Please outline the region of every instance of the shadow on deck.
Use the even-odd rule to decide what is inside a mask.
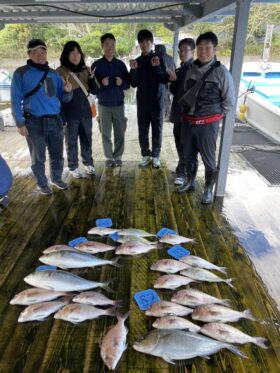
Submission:
[[[44,249],[56,243],[64,244],[75,237],[86,236],[88,229],[94,226],[97,218],[111,217],[115,227],[137,227],[155,234],[162,226],[177,230],[182,235],[196,238],[195,244],[185,246],[193,253],[222,266],[228,267],[228,278],[234,278],[235,291],[225,284],[198,284],[194,286],[212,295],[230,299],[234,308],[239,310],[250,309],[258,321],[243,320],[234,324],[250,335],[268,338],[271,346],[267,351],[250,344],[245,345],[240,348],[249,357],[246,361],[224,350],[208,359],[198,358],[190,362],[178,362],[175,366],[167,364],[163,360],[134,351],[132,345],[137,338],[152,328],[152,319],[147,317],[138,308],[133,299],[134,293],[151,287],[160,273],[149,270],[150,265],[158,259],[169,257],[165,249],[134,257],[121,259],[122,269],[106,266],[96,269],[74,271],[87,279],[98,280],[112,280],[111,287],[115,290],[114,299],[124,299],[123,311],[131,310],[131,314],[126,323],[129,329],[127,350],[123,355],[117,372],[194,372],[277,373],[280,368],[280,352],[279,313],[274,302],[269,296],[245,252],[238,242],[219,208],[219,203],[205,207],[200,204],[201,191],[188,195],[174,192],[173,177],[167,167],[157,170],[151,168],[139,169],[136,162],[127,162],[120,168],[104,169],[104,163],[96,162],[97,173],[95,177],[72,181],[70,190],[56,192],[51,198],[39,195],[32,177],[17,178],[10,195],[11,204],[0,216],[0,264],[0,372],[6,373],[11,372],[65,372],[74,373],[107,371],[102,362],[98,345],[100,338],[116,320],[106,317],[76,325],[50,318],[42,322],[16,323],[22,307],[9,305],[9,301],[16,293],[28,287],[22,279],[40,264],[38,259]],[[160,296],[164,299],[170,299],[170,291],[161,291]],[[106,254],[107,259],[114,254]]]

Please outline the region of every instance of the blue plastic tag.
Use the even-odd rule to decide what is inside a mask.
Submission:
[[[88,240],[88,239],[84,237],[79,237],[77,238],[76,238],[68,242],[68,244],[70,247],[74,247],[81,243],[89,241]]]
[[[40,265],[42,266],[38,266],[35,270],[36,272],[39,271],[52,270],[56,270],[57,268],[57,267],[49,265]]]
[[[177,259],[183,258],[182,257],[190,254],[190,251],[179,245],[174,245],[173,247],[168,250],[167,251],[168,254],[173,257]]]
[[[116,242],[116,240],[117,242],[119,238],[119,234],[117,232],[115,233],[109,235],[109,236],[112,240]]]
[[[153,303],[158,302],[160,302],[160,299],[158,295],[155,290],[151,289],[147,289],[147,290],[142,291],[134,294],[134,298],[139,308],[144,311],[151,307]]]
[[[176,234],[178,233],[174,230],[172,230],[168,228],[163,227],[165,228],[161,228],[157,233],[157,236],[161,238],[166,235],[169,234]]]
[[[105,218],[101,219],[96,219],[96,226],[99,227],[112,227],[113,224],[111,219],[109,218]]]

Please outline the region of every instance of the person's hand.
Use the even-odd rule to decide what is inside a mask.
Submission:
[[[91,71],[90,69],[90,73],[89,77],[90,79],[95,77],[96,65]]]
[[[138,68],[138,64],[136,60],[133,59],[129,61],[130,68],[133,69],[137,69]]]
[[[117,86],[121,86],[123,81],[120,77],[116,77],[115,80],[116,78],[116,84]]]
[[[18,127],[18,133],[22,136],[23,136],[27,137],[29,134],[27,129],[26,126],[21,126],[23,127]]]
[[[172,83],[173,82],[177,80],[177,76],[175,70],[168,70],[167,73],[168,71],[169,79]]]
[[[160,60],[158,56],[154,56],[153,58],[152,56],[151,63],[153,67],[160,66]]]
[[[69,80],[69,75],[68,77],[67,75],[66,80],[64,80],[64,91],[68,93],[70,93],[72,90],[72,85]]]
[[[109,77],[104,77],[102,80],[102,85],[106,87],[107,86],[109,86]]]

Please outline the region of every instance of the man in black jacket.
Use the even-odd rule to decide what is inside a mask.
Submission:
[[[139,136],[139,142],[141,150],[142,159],[139,164],[140,167],[144,167],[152,163],[154,168],[161,168],[160,158],[160,154],[162,139],[163,109],[164,103],[164,90],[165,88],[163,84],[168,82],[168,75],[165,70],[163,62],[159,57],[154,54],[152,50],[153,42],[153,34],[148,30],[140,30],[137,37],[141,52],[141,56],[136,59],[130,61],[130,82],[132,87],[137,87],[137,113]],[[151,124],[152,130],[152,146],[150,150],[149,137],[149,129]]]

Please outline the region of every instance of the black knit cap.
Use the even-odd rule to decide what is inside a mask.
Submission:
[[[45,42],[40,39],[34,39],[30,40],[27,46],[28,51],[31,51],[36,49],[41,48],[47,49],[47,47],[45,43]]]

